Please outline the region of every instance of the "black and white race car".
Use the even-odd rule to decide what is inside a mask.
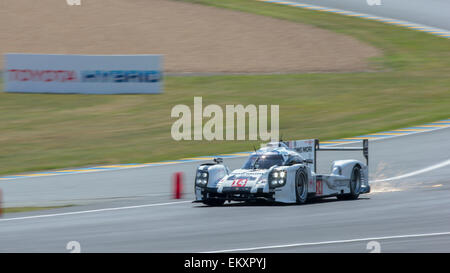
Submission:
[[[315,139],[284,142],[272,142],[251,154],[242,168],[231,171],[222,163],[222,159],[216,158],[213,163],[202,164],[197,169],[195,181],[195,201],[214,206],[221,205],[226,201],[248,201],[262,199],[283,203],[305,203],[308,199],[335,196],[339,199],[357,199],[360,194],[369,193],[370,189],[368,181],[368,140],[363,140],[363,148],[351,147],[339,148],[333,147],[319,148],[319,141]],[[358,150],[363,151],[366,163],[354,159],[333,161],[330,174],[316,174],[316,151],[347,151],[349,150]]]

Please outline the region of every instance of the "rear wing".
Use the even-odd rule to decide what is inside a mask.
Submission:
[[[369,152],[368,139],[363,139],[363,143],[362,147],[329,147],[321,148],[320,143],[318,139],[310,139],[308,140],[301,140],[289,141],[285,142],[288,147],[296,151],[301,154],[304,159],[312,160],[313,164],[312,168],[316,173],[316,166],[317,152],[320,151],[363,151],[363,154],[366,160],[367,167],[369,163]]]

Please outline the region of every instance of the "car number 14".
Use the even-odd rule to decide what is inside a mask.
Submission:
[[[248,179],[235,179],[232,183],[232,185],[230,186],[235,187],[245,187],[247,183]]]

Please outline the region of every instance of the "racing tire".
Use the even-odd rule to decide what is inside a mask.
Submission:
[[[221,199],[208,199],[202,202],[205,203],[203,204],[210,206],[222,206],[225,202],[225,200]]]
[[[295,186],[296,200],[298,204],[303,204],[307,202],[308,196],[308,182],[307,175],[303,170],[299,170],[296,174]]]
[[[350,192],[349,194],[345,194],[339,195],[336,197],[340,200],[354,200],[358,199],[360,193],[361,185],[361,167],[357,164],[352,170],[352,174],[350,180]]]

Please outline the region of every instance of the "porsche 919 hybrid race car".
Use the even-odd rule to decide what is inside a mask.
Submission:
[[[282,203],[304,203],[311,198],[330,197],[335,196],[339,199],[357,199],[362,194],[371,192],[368,180],[368,140],[363,140],[363,147],[348,147],[338,148],[334,147],[320,148],[317,139],[283,142],[272,142],[251,154],[242,168],[232,171],[224,165],[221,158],[214,159],[214,163],[201,164],[197,169],[195,180],[195,202],[201,202],[207,205],[214,206],[223,205],[225,201],[249,201],[261,199]],[[349,150],[363,151],[366,163],[356,160],[341,160],[333,161],[330,174],[316,174],[316,151],[347,151]]]

